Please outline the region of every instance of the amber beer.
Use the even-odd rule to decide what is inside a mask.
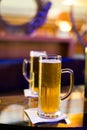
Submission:
[[[40,69],[39,82],[40,80],[39,85],[40,89],[39,94],[40,101],[39,99],[40,109],[42,111],[44,111],[44,113],[53,113],[58,111],[60,102],[60,92],[61,76],[61,62],[58,60],[53,60],[49,62],[48,60],[44,60],[41,64],[40,62]],[[42,66],[42,70],[41,68]]]
[[[53,56],[52,58],[48,56],[45,58],[44,58],[40,56],[39,65],[39,89],[38,93],[39,91],[38,104],[38,109],[37,113],[40,117],[47,118],[54,118],[59,116],[60,106],[60,101],[63,100],[68,97],[71,93],[73,85],[73,70],[72,70],[68,68],[62,69],[62,65],[61,56],[59,55],[57,56]],[[70,77],[70,84],[69,91],[67,92],[62,96],[60,95],[61,93],[61,74],[63,73],[69,73]],[[67,91],[67,89],[65,90]]]
[[[30,78],[33,82],[34,83],[30,82],[31,85],[29,86],[32,86],[32,91],[34,92],[38,92],[38,75],[39,65],[38,67],[39,62],[37,61],[39,61],[39,57],[32,57],[31,55],[30,60],[31,60],[30,71]]]
[[[30,54],[30,77],[31,81],[32,81],[34,82],[30,82],[30,84],[32,91],[33,92],[37,94],[38,92],[38,80],[39,66],[39,56],[41,55],[45,56],[43,55],[46,55],[46,52],[44,51],[31,51]]]

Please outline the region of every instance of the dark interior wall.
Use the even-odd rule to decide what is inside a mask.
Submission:
[[[23,76],[22,71],[22,67],[23,59],[19,59],[7,60],[3,59],[5,60],[0,60],[0,93],[12,91],[18,90],[23,89],[21,90],[28,88],[29,86],[28,82],[27,82]],[[84,59],[79,59],[67,58],[63,58],[62,61],[62,68],[71,68],[73,70],[74,74],[74,83],[75,85],[84,84],[84,69],[85,63]],[[62,79],[62,85],[68,85],[69,83],[69,81],[66,75],[64,75]]]

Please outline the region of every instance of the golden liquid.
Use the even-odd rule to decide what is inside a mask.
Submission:
[[[40,111],[44,112],[46,114],[54,113],[58,111],[60,104],[60,93],[61,77],[61,63],[59,60],[58,62],[54,63],[56,62],[50,63],[45,62],[41,63],[40,61],[40,68],[39,72],[40,70],[39,79],[39,107]]]
[[[30,62],[31,60],[30,67],[30,76],[31,80],[32,80],[34,81],[30,83],[32,91],[37,93],[38,91],[38,78],[39,64],[39,57],[30,57]]]

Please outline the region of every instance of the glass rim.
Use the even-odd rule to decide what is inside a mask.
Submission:
[[[49,61],[55,61],[53,60],[57,61],[61,61],[62,57],[61,55],[52,54],[48,54],[45,56],[40,56],[39,62],[46,61],[44,60]]]
[[[37,57],[41,55],[43,56],[46,55],[46,51],[30,51],[30,54],[28,55]]]

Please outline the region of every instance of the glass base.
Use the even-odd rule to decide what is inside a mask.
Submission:
[[[34,95],[38,95],[38,92],[35,92],[31,90],[31,93]]]
[[[30,88],[30,91],[32,95],[38,95],[38,92],[34,91]]]
[[[38,116],[42,118],[49,119],[58,118],[61,114],[61,112],[60,111],[53,113],[49,113],[49,114],[41,112],[42,111],[37,111]]]

